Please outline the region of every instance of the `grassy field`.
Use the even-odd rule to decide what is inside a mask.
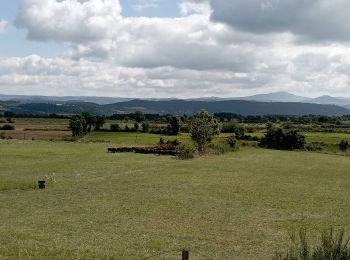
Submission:
[[[105,149],[111,144],[86,142],[75,143],[61,142],[0,141],[0,259],[179,259],[183,248],[191,249],[191,259],[270,259],[276,249],[288,245],[288,228],[304,224],[315,232],[331,225],[338,227],[344,226],[349,232],[350,214],[350,161],[347,157],[301,152],[287,152],[250,148],[242,148],[237,152],[224,155],[198,158],[188,161],[181,161],[174,158],[135,154],[108,154]],[[49,184],[46,190],[35,189],[36,181],[47,178]],[[125,141],[125,145],[135,145],[132,141]]]

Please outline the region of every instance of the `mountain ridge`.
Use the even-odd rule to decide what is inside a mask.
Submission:
[[[294,115],[298,116],[303,115],[316,115],[335,116],[350,115],[350,109],[333,105],[325,105],[304,103],[292,102],[263,102],[240,100],[214,101],[167,100],[161,101],[155,101],[134,99],[134,100],[105,105],[101,105],[89,102],[70,102],[48,103],[32,103],[0,102],[0,111],[10,111],[19,114],[31,114],[42,115],[55,114],[66,115],[79,114],[83,112],[89,112],[95,115],[110,115],[120,113],[131,113],[137,111],[141,111],[150,114],[165,114],[184,115],[182,114],[192,115],[203,109],[213,113],[219,113],[223,112],[244,115]]]
[[[205,97],[181,99],[177,98],[140,98],[118,97],[87,96],[51,96],[29,95],[10,95],[0,94],[0,100],[5,101],[17,101],[23,103],[39,103],[62,102],[90,102],[102,105],[110,104],[128,101],[137,99],[138,100],[163,101],[176,100],[203,101],[213,102],[217,101],[240,100],[252,101],[267,102],[300,102],[305,103],[328,104],[333,104],[346,107],[350,106],[350,98],[335,97],[327,96],[322,96],[314,98],[310,98],[296,95],[285,91],[279,91],[281,92],[276,92],[239,97],[229,97],[225,98],[221,97]]]

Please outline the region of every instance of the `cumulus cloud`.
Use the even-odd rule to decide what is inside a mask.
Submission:
[[[35,55],[22,58],[3,58],[0,63],[0,87],[4,92],[28,94],[38,93],[48,95],[79,95],[83,93],[87,95],[99,95],[149,98],[150,97],[174,97],[183,98],[205,96],[219,96],[223,97],[247,95],[253,93],[260,93],[284,90],[308,95],[308,93],[341,95],[347,93],[350,80],[350,56],[347,48],[336,45],[321,48],[311,47],[304,49],[295,49],[285,46],[261,53],[254,70],[247,70],[240,72],[225,70],[200,70],[167,66],[152,68],[142,68],[119,66],[106,62],[98,62],[84,59],[74,60],[67,58],[45,58]]]
[[[3,33],[6,29],[8,22],[2,19],[0,19],[0,33]]]
[[[350,62],[349,47],[340,41],[345,38],[345,27],[327,34],[340,21],[345,21],[341,11],[337,21],[331,14],[338,7],[345,7],[345,1],[333,0],[325,19],[328,23],[317,30],[312,29],[319,22],[314,14],[322,14],[330,1],[323,0],[312,0],[308,1],[294,0],[243,0],[182,0],[180,4],[181,16],[173,18],[121,17],[121,7],[118,0],[22,0],[16,24],[26,30],[29,39],[39,41],[53,41],[66,44],[68,48],[59,58],[45,58],[35,55],[22,58],[3,58],[0,62],[0,88],[5,91],[30,94],[34,93],[62,95],[82,95],[107,95],[131,97],[159,97],[240,96],[250,94],[285,90],[301,94],[341,94],[348,93]],[[295,44],[296,37],[311,40],[332,40],[334,43],[315,43],[305,41],[301,44]],[[307,20],[308,25],[301,26]]]
[[[77,0],[64,0],[60,1],[54,0],[21,0],[19,13],[16,19],[15,24],[20,27],[26,29],[28,33],[27,36],[29,40],[40,40],[45,41],[52,40],[58,42],[85,42],[98,40],[108,38],[111,33],[116,30],[120,19],[121,8],[118,0],[91,0],[82,2]]]
[[[249,1],[245,0],[225,1],[227,0],[212,0],[210,1],[213,12],[211,17],[213,21],[223,22],[239,30],[254,33],[262,33],[289,32],[298,36],[305,40],[316,41],[350,41],[350,29],[348,25],[350,21],[350,2],[347,0],[289,0],[253,0]]]

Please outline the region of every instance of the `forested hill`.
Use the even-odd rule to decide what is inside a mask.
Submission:
[[[11,102],[11,106],[6,102],[0,102],[0,111],[11,111],[20,114],[77,114],[85,111],[97,115],[109,115],[117,113],[131,112],[136,111],[141,111],[145,113],[164,114],[176,114],[180,115],[185,114],[191,115],[202,109],[215,113],[223,112],[234,113],[244,115],[272,115],[276,114],[283,115],[322,115],[331,116],[350,115],[350,109],[338,106],[291,102],[262,102],[235,100],[225,101],[200,101],[178,100],[157,101],[139,100],[132,100],[113,104],[101,105],[93,103],[81,102],[61,102],[39,103],[19,103]]]
[[[325,105],[291,102],[292,103],[280,102],[260,102],[236,100],[207,102],[205,101],[188,101],[182,100],[160,101],[133,100],[131,101],[118,103],[104,106],[107,108],[112,110],[129,111],[141,110],[149,113],[170,114],[193,114],[202,109],[205,109],[213,113],[226,112],[234,113],[244,115],[270,115],[274,114],[293,115],[307,115],[311,114],[318,115],[325,115],[329,116],[334,115],[341,115],[350,114],[350,110],[345,108],[333,105]]]

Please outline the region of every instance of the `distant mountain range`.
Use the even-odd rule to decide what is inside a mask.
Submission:
[[[287,92],[274,92],[276,93],[254,95],[254,96],[231,98],[222,98],[214,97],[183,100],[175,99],[150,99],[144,100],[138,99],[106,97],[75,97],[69,96],[65,97],[43,96],[26,96],[0,95],[0,111],[12,111],[19,114],[77,114],[85,111],[97,115],[109,115],[117,113],[127,113],[139,110],[146,113],[167,114],[193,114],[202,109],[215,113],[223,112],[234,113],[244,115],[270,115],[274,114],[293,115],[310,115],[308,114],[333,116],[334,115],[350,115],[350,99],[326,96],[322,96],[317,98],[312,99],[291,94]]]
[[[61,102],[89,102],[103,105],[104,104],[109,104],[126,101],[132,100],[132,98],[107,97],[82,96],[47,96],[13,95],[6,95],[0,94],[0,100],[5,101],[17,101],[23,103],[38,103]]]
[[[253,101],[268,102],[299,102],[306,103],[325,104],[329,105],[329,104],[347,107],[348,109],[350,106],[350,98],[336,97],[326,96],[322,96],[315,98],[309,98],[292,94],[287,92],[272,92],[274,93],[263,94],[259,94],[251,96],[241,97],[230,97],[226,98],[216,97],[209,97],[186,99],[192,101],[209,101],[213,102],[216,101],[239,100]],[[17,101],[23,103],[38,103],[63,102],[88,102],[103,105],[107,104],[111,104],[133,100],[135,98],[115,97],[107,97],[85,96],[41,96],[19,95],[6,95],[0,94],[0,100],[5,101]],[[176,98],[148,98],[143,100],[156,101],[163,101],[176,100]]]

